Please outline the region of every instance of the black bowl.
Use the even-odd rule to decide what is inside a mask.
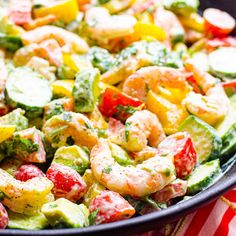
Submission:
[[[9,229],[0,231],[0,235],[46,235],[89,235],[94,236],[98,235],[102,236],[107,235],[117,236],[120,235],[127,236],[127,235],[131,236],[138,233],[145,232],[150,230],[159,228],[165,224],[173,222],[182,217],[205,205],[214,200],[228,190],[236,186],[236,165],[233,160],[224,170],[225,174],[213,185],[192,198],[163,210],[146,215],[118,222],[107,224],[78,229],[67,229],[49,230],[33,231],[11,230]],[[218,8],[226,11],[236,18],[236,4],[235,0],[226,0],[222,1],[218,0],[201,0],[201,9],[212,7]]]

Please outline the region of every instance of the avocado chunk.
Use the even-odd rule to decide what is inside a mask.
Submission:
[[[49,226],[48,221],[45,216],[41,213],[32,216],[28,215],[21,214],[13,212],[9,210],[8,212],[9,220],[8,228],[12,229],[31,230],[38,230],[46,228]]]
[[[99,82],[100,77],[100,73],[98,69],[96,68],[94,69],[87,69],[82,71],[76,75],[75,85],[74,86],[72,91],[72,95],[74,99],[75,105],[75,112],[92,112],[98,99],[99,93],[100,93],[98,84]]]
[[[0,124],[3,125],[15,125],[17,131],[23,130],[28,128],[28,119],[24,116],[25,112],[25,111],[19,108],[18,108],[9,113],[5,115],[0,118]]]
[[[78,172],[78,173],[83,174],[87,168],[88,168],[90,163],[88,154],[80,147],[76,145],[72,145],[74,146],[63,147],[59,148],[56,152],[53,161],[55,163],[59,163],[67,166],[72,168]]]
[[[43,205],[42,210],[41,208],[42,212],[46,217],[50,225],[55,228],[79,228],[88,226],[89,222],[88,221],[89,211],[86,206],[82,204],[78,205],[66,199],[62,198],[60,198],[53,202],[48,203]]]

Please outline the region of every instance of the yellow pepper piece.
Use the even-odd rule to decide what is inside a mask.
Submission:
[[[149,110],[158,116],[166,134],[170,135],[178,131],[179,126],[185,119],[188,115],[188,114],[184,107],[178,104],[174,104],[169,101],[163,97],[154,93],[153,91],[149,91],[148,95],[147,96],[147,106],[148,110]]]
[[[1,143],[6,140],[10,138],[13,134],[14,132],[16,127],[13,125],[0,125],[0,143]]]
[[[92,68],[92,65],[90,61],[86,59],[82,58],[80,58],[76,55],[65,53],[63,53],[63,63],[71,69],[77,72],[82,71],[80,70]]]
[[[172,103],[176,104],[180,104],[185,97],[186,97],[187,93],[187,91],[184,91],[180,89],[174,88],[170,88],[158,86],[158,87],[154,92],[158,94]]]
[[[58,20],[65,21],[63,22],[68,23],[76,19],[77,15],[79,11],[77,1],[75,0],[65,0],[61,1],[58,1],[56,2],[52,5],[44,7],[39,8],[34,10],[34,14],[36,18],[45,16],[51,14],[55,15],[56,16]]]
[[[137,22],[134,28],[135,33],[141,38],[146,36],[150,36],[153,37],[158,40],[163,41],[166,39],[166,33],[163,29],[159,27],[154,24],[151,23]]]
[[[109,88],[119,91],[120,91],[120,89],[116,87],[109,84],[103,82],[99,82],[99,87],[101,92],[105,91],[108,87]]]
[[[193,30],[200,32],[204,32],[204,21],[203,16],[202,18],[199,14],[195,13],[191,13],[189,16],[185,16],[179,17],[179,19],[183,25],[184,26]]]
[[[72,96],[72,91],[74,84],[74,80],[58,80],[56,81],[51,84],[52,92],[53,90],[53,95],[59,97],[66,97],[71,98]]]
[[[140,22],[145,23],[147,23],[152,24],[153,22],[153,17],[149,12],[145,12],[136,16]]]

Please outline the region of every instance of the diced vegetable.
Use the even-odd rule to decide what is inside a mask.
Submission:
[[[139,110],[143,109],[145,107],[144,103],[137,99],[129,96],[123,93],[111,88],[107,88],[102,95],[99,106],[99,109],[104,116],[109,117],[114,117],[118,119],[123,121],[125,120],[136,111]]]
[[[226,12],[222,11],[218,9],[212,8],[208,8],[203,12],[203,16],[205,20],[205,29],[208,34],[218,37],[219,35],[219,37],[228,35],[235,27],[235,19]]]
[[[48,120],[46,122],[43,128],[43,131],[45,135],[46,140],[51,144],[53,148],[71,145],[72,141],[76,145],[89,147],[87,148],[91,149],[97,142],[97,135],[91,122],[87,117],[79,113],[69,112],[63,112],[62,114],[54,116]]]
[[[44,121],[48,120],[49,119],[55,115],[58,115],[64,112],[65,111],[73,111],[74,109],[74,103],[72,98],[60,98],[62,99],[57,99],[52,101],[49,103],[45,105],[44,110]]]
[[[74,99],[75,107],[75,111],[78,112],[91,112],[93,111],[99,95],[99,87],[98,85],[100,77],[100,73],[98,69],[87,69],[89,70],[84,70],[80,72],[76,75],[76,78],[74,86],[72,91],[72,95]]]
[[[15,130],[15,126],[13,125],[0,125],[0,132],[1,134],[0,139],[0,143],[1,143],[6,140],[13,136],[13,134]]]
[[[5,150],[6,156],[13,156],[18,157],[18,158],[27,162],[39,163],[43,163],[46,162],[46,155],[43,144],[42,140],[38,131],[34,128],[30,128],[25,130],[24,130],[14,133],[13,137],[3,143]]]
[[[126,151],[119,146],[115,144],[111,143],[110,142],[110,146],[109,144],[111,151],[112,155],[116,162],[123,166],[127,166],[135,163],[134,162],[134,161],[129,155]]]
[[[0,168],[4,170],[14,177],[16,173],[18,168],[22,165],[24,161],[18,159],[13,157],[9,157],[11,158],[5,158],[4,161],[1,162]]]
[[[4,48],[9,51],[14,52],[23,46],[23,44],[21,38],[19,36],[11,35],[7,35],[0,33],[0,47]]]
[[[47,178],[53,182],[54,186],[52,190],[53,194],[58,198],[63,197],[71,201],[75,202],[81,198],[85,193],[86,191],[86,185],[84,181],[80,175],[73,169],[67,166],[65,166],[61,164],[56,163],[52,163],[48,170],[46,174]]]
[[[17,170],[15,174],[15,177],[16,179],[24,182],[30,179],[37,177],[44,177],[45,175],[37,166],[30,164],[22,164]]]
[[[95,47],[90,48],[90,49],[88,53],[88,57],[91,62],[92,62],[93,66],[97,68],[103,73],[109,70],[115,61],[115,58],[110,54],[108,50],[98,47],[95,46]]]
[[[24,116],[25,112],[25,111],[19,108],[1,117],[0,118],[0,124],[4,126],[15,126],[17,131],[23,130],[28,128],[28,119]]]
[[[57,163],[62,164],[69,167],[74,169],[75,170],[80,174],[83,174],[87,168],[88,168],[90,163],[88,154],[80,147],[76,145],[72,145],[74,146],[64,147],[62,147],[57,150],[54,157],[53,162],[53,163]]]
[[[60,20],[66,23],[68,23],[71,21],[75,20],[78,13],[78,8],[77,1],[75,0],[66,0],[62,1],[55,1],[54,4],[49,5],[51,6],[44,6],[34,9],[34,13],[36,17],[40,17],[52,14],[56,16],[58,20]]]
[[[164,0],[164,6],[168,9],[172,11],[177,14],[187,16],[191,13],[193,12],[197,12],[199,5],[199,0]]]
[[[188,191],[187,189],[188,194],[192,195],[203,190],[204,189],[214,182],[215,179],[221,172],[219,159],[218,159],[211,161],[197,167],[188,179]]]
[[[187,111],[180,105],[169,102],[168,100],[161,96],[156,94],[152,91],[149,91],[147,97],[147,108],[152,112],[157,115],[164,129],[165,133],[170,134],[172,134],[178,131],[179,126],[184,120],[188,115]]]
[[[58,80],[54,82],[51,85],[52,90],[53,92],[53,96],[57,98],[60,97],[64,97],[71,98],[72,96],[72,91],[74,84],[74,80]]]
[[[10,71],[8,79],[6,85],[5,93],[7,101],[11,106],[15,108],[17,107],[22,108],[26,111],[26,115],[30,117],[37,117],[43,113],[43,107],[51,100],[52,94],[48,81],[42,78],[38,73],[33,71],[28,68],[20,67]]]
[[[121,220],[130,218],[131,217],[135,214],[135,209],[121,196],[118,193],[110,191],[103,191],[93,199],[89,208],[90,212],[90,213],[95,215],[93,224],[99,224],[113,222]],[[109,211],[106,210],[109,209]]]
[[[235,94],[236,94],[236,79],[226,82],[221,83],[227,95],[230,97]]]
[[[209,54],[209,62],[211,71],[217,76],[222,77],[227,77],[232,78],[236,77],[236,48],[230,47],[223,47],[216,50],[214,51]]]
[[[32,216],[28,215],[21,214],[10,211],[8,211],[9,217],[9,221],[8,228],[12,229],[31,230],[38,230],[46,228],[49,226],[48,222],[44,214],[40,213]]]
[[[188,182],[185,180],[183,180],[177,179],[175,180],[166,186],[161,190],[157,192],[152,194],[151,197],[157,202],[167,202],[172,199],[178,197],[186,195]]]
[[[8,226],[9,220],[9,218],[6,210],[0,201],[0,229],[4,229]]]
[[[197,155],[191,136],[186,132],[179,132],[169,136],[160,143],[158,147],[158,154],[162,156],[169,156],[174,157],[174,163],[176,171],[177,177],[180,178],[184,178],[190,174],[193,170],[196,164],[197,159]]]
[[[219,156],[222,145],[222,141],[221,139],[214,128],[198,118],[194,116],[189,116],[180,126],[179,130],[188,132],[193,140],[193,142],[197,152],[197,163],[199,164],[218,158]]]
[[[202,52],[195,52],[194,54],[193,52],[191,59],[192,57],[192,61],[195,66],[201,70],[204,71],[208,72],[210,70],[209,66],[209,62],[208,55],[206,53]]]
[[[187,16],[180,16],[179,19],[184,26],[193,30],[195,30],[199,32],[204,32],[204,19],[198,14],[194,12],[189,15]]]
[[[62,198],[59,199],[53,202],[43,205],[42,210],[43,213],[46,217],[47,218],[50,225],[55,228],[80,228],[88,226],[89,222],[88,221],[89,210],[82,204],[78,205],[69,201],[69,200]]]
[[[51,190],[53,187],[53,183],[45,177],[37,177],[29,180],[25,182],[18,181],[12,176],[0,168],[0,191],[4,193],[4,197],[3,204],[7,206],[10,210],[19,213],[23,213],[29,215],[35,214],[39,213],[41,208],[43,204],[49,202],[53,200],[53,195],[51,194]]]
[[[65,65],[60,65],[62,66],[57,67],[57,75],[58,79],[65,80],[74,80],[75,76],[76,76],[76,72],[72,70],[72,69]]]

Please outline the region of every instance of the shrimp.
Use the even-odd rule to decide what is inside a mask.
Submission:
[[[150,146],[155,147],[165,138],[165,134],[161,124],[156,115],[147,110],[143,110],[141,111],[137,111],[131,116],[127,119],[125,125],[115,135],[110,137],[111,141],[121,146],[127,150],[131,152],[138,152],[146,148],[148,143]]]
[[[137,21],[136,20],[133,16],[127,15],[110,15],[108,10],[104,8],[100,7],[95,7],[86,11],[85,17],[85,21],[87,24],[87,29],[89,34],[91,38],[97,40],[98,43],[103,44],[107,44],[110,39],[121,37],[132,34],[134,31],[134,25],[135,25]]]
[[[229,100],[221,84],[217,83],[217,79],[212,76],[206,72],[200,70],[195,66],[193,64],[190,59],[185,59],[185,68],[189,71],[193,73],[195,79],[198,84],[202,89],[205,94],[205,96],[198,94],[194,92],[190,92],[188,96],[184,99],[183,103],[188,111],[211,125],[214,125],[225,117],[229,110]]]
[[[109,141],[103,139],[99,139],[98,143],[93,148],[90,155],[91,167],[93,174],[98,181],[109,189],[109,190],[117,192],[123,196],[128,195],[135,197],[142,197],[163,189],[167,185],[176,178],[175,175],[175,169],[171,159],[167,158],[163,158],[158,156],[157,155],[147,160],[142,163],[135,166],[129,166],[125,167],[120,165],[113,159],[109,145]]]
[[[180,70],[166,67],[152,66],[148,66],[150,67],[145,67],[140,69],[135,73],[128,77],[125,81],[123,87],[123,92],[124,92],[129,95],[137,98],[145,102],[146,101],[146,97],[149,89],[154,90],[158,86],[162,85],[173,88],[179,88],[185,90],[189,90],[185,77],[184,73]]]
[[[14,57],[14,61],[17,66],[21,66],[26,65],[31,58],[35,56],[37,56],[45,59],[49,61],[51,65],[60,66],[62,63],[62,51],[57,41],[53,39],[48,39],[50,40],[46,40],[39,44],[33,43],[24,47],[20,48],[15,54]]]
[[[58,27],[54,26],[46,25],[48,26],[42,26],[30,31],[26,32],[25,32],[21,35],[24,45],[26,45],[34,43],[39,43],[45,40],[50,39],[54,39],[62,46],[68,47],[72,52],[79,53],[85,53],[87,52],[89,48],[87,43],[81,38],[77,35],[73,33]]]
[[[59,115],[55,115],[48,120],[46,122],[43,127],[43,133],[45,134],[45,138],[52,144],[52,147],[57,147],[66,146],[71,143],[88,147],[90,150],[97,142],[97,135],[94,129],[90,120],[84,115],[79,113],[69,112],[64,112]]]

